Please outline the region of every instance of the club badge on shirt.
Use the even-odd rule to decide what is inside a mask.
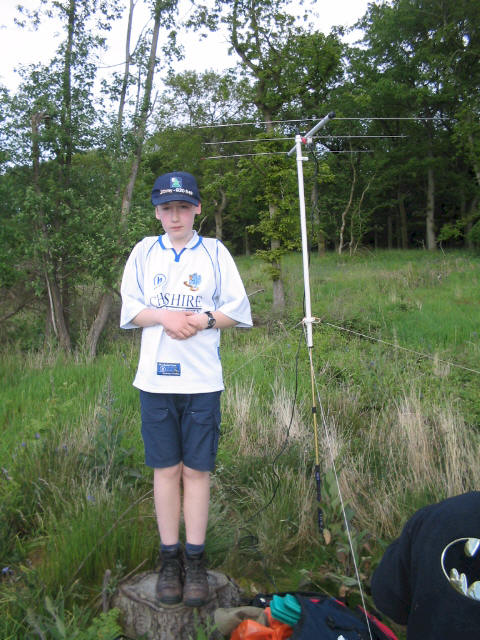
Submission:
[[[197,291],[201,282],[201,277],[199,274],[195,273],[190,275],[188,281],[184,281],[184,285],[191,289],[193,291]]]

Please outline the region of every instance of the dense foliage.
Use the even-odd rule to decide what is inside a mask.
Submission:
[[[105,34],[123,10],[118,2],[91,0],[60,0],[51,6],[40,0],[38,12],[19,14],[26,23],[41,24],[53,16],[62,26],[63,41],[50,64],[22,68],[22,81],[15,94],[0,86],[0,217],[0,269],[2,340],[19,337],[33,346],[50,334],[67,351],[81,346],[94,356],[100,334],[108,321],[124,259],[137,239],[158,232],[148,199],[153,178],[161,172],[183,168],[197,174],[203,196],[202,233],[219,236],[237,254],[261,251],[276,286],[273,303],[279,311],[285,306],[280,256],[299,245],[298,195],[295,159],[286,155],[296,132],[306,133],[326,112],[337,114],[304,150],[310,161],[303,164],[310,244],[313,249],[353,253],[361,246],[395,248],[480,246],[480,95],[480,6],[477,1],[405,0],[371,4],[358,25],[364,37],[355,45],[345,45],[338,29],[324,35],[315,28],[313,11],[305,4],[305,21],[293,13],[293,3],[282,0],[219,0],[204,6],[198,2],[185,25],[175,23],[177,1],[148,0],[152,23],[132,45],[130,30],[125,33],[126,58],[123,70],[100,78],[97,54],[105,45]],[[195,29],[205,34],[221,27],[228,33],[235,67],[222,73],[174,72],[171,64],[181,53],[176,44],[177,29]]]

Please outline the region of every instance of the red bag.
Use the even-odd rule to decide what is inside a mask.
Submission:
[[[265,626],[253,620],[243,620],[230,635],[230,640],[286,640],[292,635],[293,631],[292,627],[277,620],[272,618],[269,606],[265,609],[270,627]]]

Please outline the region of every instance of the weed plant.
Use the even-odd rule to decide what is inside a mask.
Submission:
[[[280,315],[270,311],[271,289],[260,262],[253,257],[238,260],[257,324],[253,330],[231,330],[221,337],[226,388],[223,398],[222,435],[216,472],[212,476],[212,501],[207,546],[210,563],[234,577],[248,596],[258,592],[314,589],[358,599],[357,571],[368,600],[368,580],[387,543],[398,534],[403,523],[420,505],[478,487],[480,404],[477,391],[480,366],[479,258],[462,252],[448,254],[413,251],[310,258],[314,346],[312,350],[314,401],[312,397],[309,356],[303,334],[303,292],[301,255],[291,254],[282,262],[288,309]],[[5,348],[0,363],[4,384],[0,390],[0,564],[0,638],[87,638],[91,629],[106,629],[117,620],[98,617],[104,571],[113,569],[116,582],[132,571],[154,567],[158,539],[152,505],[150,471],[144,468],[137,395],[131,385],[138,355],[139,333],[111,331],[100,356],[90,363],[81,353],[67,357],[50,348],[38,352],[24,351],[21,344]],[[317,502],[313,401],[316,406],[319,463],[321,472],[321,502]],[[317,510],[322,509],[325,526],[322,536],[317,527]],[[198,637],[208,637],[209,630],[198,629]]]

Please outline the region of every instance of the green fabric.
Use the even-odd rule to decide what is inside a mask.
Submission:
[[[293,627],[297,623],[300,618],[301,612],[301,608],[297,599],[292,594],[288,594],[283,597],[276,595],[274,595],[270,604],[270,608],[272,617]]]

